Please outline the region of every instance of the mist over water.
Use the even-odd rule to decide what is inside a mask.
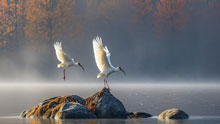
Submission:
[[[177,84],[167,83],[142,83],[132,82],[128,84],[121,83],[115,82],[110,84],[112,94],[122,101],[127,111],[134,112],[138,111],[142,112],[146,112],[155,116],[148,119],[126,120],[122,119],[122,120],[113,119],[107,120],[103,119],[97,120],[69,120],[31,119],[21,119],[18,117],[21,112],[29,109],[38,104],[42,101],[51,97],[57,96],[72,95],[78,95],[84,98],[86,98],[90,96],[103,88],[103,83],[68,83],[58,82],[53,84],[46,82],[41,83],[20,83],[0,84],[1,89],[0,92],[1,103],[0,108],[0,121],[8,123],[10,122],[15,123],[29,123],[34,122],[39,123],[77,123],[121,123],[119,124],[127,123],[125,124],[134,123],[164,123],[156,119],[156,116],[160,114],[164,110],[172,108],[178,108],[183,110],[189,114],[190,118],[189,120],[175,121],[167,122],[170,123],[180,124],[183,123],[199,123],[203,124],[212,122],[217,124],[220,120],[220,95],[220,85],[215,83],[203,84],[198,83],[192,84],[181,83]]]
[[[110,84],[111,92],[119,99],[123,102],[125,106],[128,111],[145,111],[150,113],[154,115],[157,115],[164,110],[171,108],[177,108],[181,109],[185,111],[191,115],[201,115],[205,116],[216,115],[214,116],[220,115],[220,99],[219,101],[220,85],[218,84],[186,84],[178,83],[180,84],[164,83],[131,83],[127,84],[114,82]],[[16,113],[20,113],[21,111],[29,109],[35,105],[39,104],[42,101],[51,97],[57,96],[74,95],[78,95],[86,98],[90,96],[103,88],[103,83],[68,83],[58,82],[54,84],[44,82],[42,83],[34,83],[26,84],[28,83],[14,84],[0,84],[1,88],[1,93],[0,91],[2,101],[0,109],[2,115],[8,115]]]

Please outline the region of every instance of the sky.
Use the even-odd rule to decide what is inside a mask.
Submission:
[[[22,37],[22,46],[10,48],[4,47],[0,47],[0,79],[5,80],[19,80],[23,81],[30,80],[35,80],[62,81],[62,69],[56,69],[59,62],[56,58],[55,51],[52,44],[58,41],[62,42],[63,48],[66,52],[85,67],[86,73],[79,68],[71,67],[67,69],[67,81],[97,81],[96,76],[99,72],[95,62],[92,45],[92,41],[96,36],[100,36],[103,40],[103,44],[108,46],[108,48],[111,53],[111,61],[114,66],[121,66],[127,73],[127,78],[121,73],[115,73],[110,76],[111,80],[126,82],[133,79],[154,80],[174,79],[183,80],[219,80],[220,70],[220,51],[219,47],[220,33],[220,2],[216,0],[157,0],[153,1],[149,0],[102,0],[104,1],[96,0],[74,0],[74,15],[75,20],[68,22],[69,17],[64,14],[57,19],[62,18],[64,22],[56,31],[64,32],[55,38],[50,42],[45,41],[41,39],[41,35],[38,35],[33,32],[32,33],[36,38],[28,37],[28,33]],[[28,17],[24,24],[27,25],[31,22]],[[68,37],[69,34],[74,37]],[[52,12],[56,10],[52,8]],[[73,29],[69,29],[72,25]],[[10,44],[14,44],[12,40]]]

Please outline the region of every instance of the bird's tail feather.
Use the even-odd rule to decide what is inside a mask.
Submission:
[[[97,79],[98,78],[105,76],[104,74],[100,73],[97,75]]]
[[[65,66],[62,64],[58,64],[57,67],[60,68]]]

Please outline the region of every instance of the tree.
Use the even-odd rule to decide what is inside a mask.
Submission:
[[[77,22],[78,18],[76,14],[74,13],[75,3],[71,0],[64,0],[66,1],[58,0],[28,0],[26,4],[26,11],[25,9],[27,24],[25,28],[25,33],[28,38],[34,41],[35,40],[45,41],[51,45],[54,40],[56,40],[66,38],[70,38],[77,35],[81,31],[81,27],[80,26]]]
[[[88,23],[101,23],[106,25],[110,25],[116,22],[118,22],[121,20],[116,18],[118,17],[116,16],[122,16],[125,12],[126,11],[124,6],[126,6],[126,2],[124,2],[120,0],[92,0],[94,1],[89,0],[85,0],[86,8],[86,12],[84,17],[86,21],[85,23],[87,24]]]
[[[23,32],[23,27],[24,21],[23,17],[24,17],[23,9],[24,0],[1,0],[0,5],[0,47],[2,47],[13,48],[18,47],[19,43],[23,36],[21,36]]]
[[[150,14],[151,13],[153,8],[151,2],[152,4],[152,0],[131,0],[131,3],[132,7],[138,15],[140,15],[144,17]]]
[[[184,27],[187,22],[187,16],[184,12],[184,8],[185,6],[186,0],[160,0],[156,5],[156,12],[154,12],[154,21],[155,31],[160,34],[166,32],[168,32],[168,30],[176,30],[184,28]]]
[[[130,0],[131,8],[133,11],[134,12],[132,22],[136,25],[134,25],[133,29],[141,29],[142,26],[143,28],[143,25],[150,24],[152,22],[152,18],[153,4],[152,0]],[[144,28],[142,29],[147,29],[145,28]]]

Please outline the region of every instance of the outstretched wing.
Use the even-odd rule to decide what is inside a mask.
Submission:
[[[107,58],[105,49],[104,48],[102,44],[102,40],[101,38],[97,36],[94,40],[93,38],[93,47],[95,59],[97,65],[99,70],[101,71],[99,72],[103,72],[107,69],[110,68],[110,65]]]
[[[61,63],[63,63],[67,61],[71,61],[70,57],[62,50],[62,47],[61,42],[58,42],[54,43],[54,46],[57,58]]]
[[[110,59],[111,55],[111,54],[108,49],[107,46],[105,46],[104,51],[106,52],[106,56],[109,64],[110,66],[110,67],[114,68],[114,66],[112,64]]]

